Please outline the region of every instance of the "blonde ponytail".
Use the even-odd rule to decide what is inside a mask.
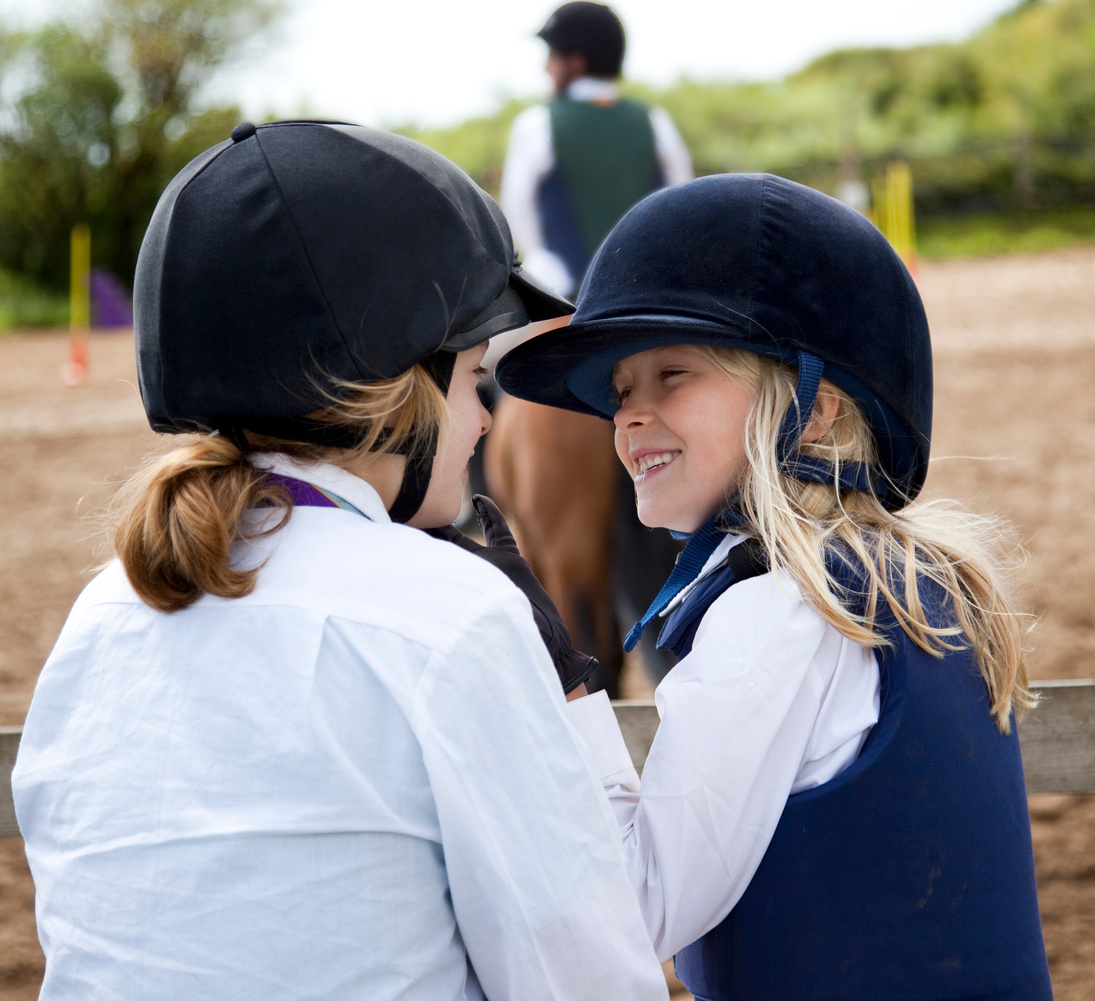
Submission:
[[[805,601],[845,637],[872,649],[891,643],[876,623],[880,602],[885,602],[912,643],[935,656],[971,647],[990,693],[991,711],[1001,732],[1009,733],[1012,711],[1020,719],[1037,701],[1028,688],[1023,639],[1027,617],[1019,612],[1014,592],[1017,573],[1026,555],[1013,529],[998,517],[973,514],[955,501],[914,502],[894,513],[886,509],[872,491],[841,490],[834,484],[807,483],[781,474],[776,460],[781,419],[794,400],[795,372],[783,364],[751,353],[711,347],[701,349],[728,374],[749,384],[756,394],[745,432],[748,468],[739,487],[738,502],[753,533],[764,543],[772,567],[794,578]],[[855,402],[839,391],[836,418],[821,439],[800,445],[801,453],[829,461],[837,470],[845,463],[877,462],[873,433]],[[825,558],[834,549],[852,553],[867,575],[862,593],[844,595]],[[946,594],[951,612],[948,622],[931,621],[920,597],[919,581],[932,580]],[[866,610],[856,614],[842,598],[853,598]]]
[[[153,608],[167,613],[183,609],[206,593],[226,598],[239,598],[253,591],[261,567],[235,565],[232,559],[232,545],[241,540],[269,535],[284,527],[292,512],[289,494],[248,461],[238,444],[217,434],[197,436],[166,455],[149,460],[117,493],[109,514],[114,551],[139,597]],[[249,452],[279,452],[304,461],[325,461],[357,454],[405,451],[443,429],[447,408],[445,397],[423,366],[417,365],[398,377],[377,383],[340,385],[346,397],[310,417],[329,423],[363,429],[362,443],[350,451],[288,441],[247,433]],[[260,506],[271,509],[269,518],[254,520],[246,515]]]

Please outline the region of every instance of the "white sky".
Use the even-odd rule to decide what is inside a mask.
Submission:
[[[446,124],[494,110],[504,95],[533,96],[546,92],[545,45],[533,36],[557,2],[538,0],[284,0],[287,12],[268,40],[255,44],[234,65],[219,70],[203,94],[208,103],[240,104],[246,116],[260,118],[270,111],[284,118],[302,113],[379,125],[415,120],[423,124]],[[683,75],[704,79],[774,79],[802,67],[811,59],[835,48],[857,45],[907,46],[924,42],[960,41],[1015,4],[1017,0],[768,0],[764,3],[721,0],[614,0],[628,33],[627,76],[654,84],[666,84]],[[32,22],[73,6],[72,0],[0,0],[0,22]]]

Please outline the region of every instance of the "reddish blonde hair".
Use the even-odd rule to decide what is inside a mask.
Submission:
[[[167,455],[153,457],[119,489],[108,514],[114,551],[141,600],[161,612],[182,610],[206,593],[227,598],[243,597],[254,589],[260,567],[241,568],[232,564],[232,547],[238,540],[269,535],[286,525],[292,510],[288,491],[270,481],[266,473],[249,462],[243,450],[228,438],[216,434],[196,436]],[[361,444],[349,450],[292,442],[246,433],[250,452],[279,452],[304,461],[323,461],[348,454],[402,451],[443,430],[447,407],[443,393],[422,365],[416,365],[405,374],[374,384],[342,385],[348,399],[310,416],[324,422],[367,429]],[[273,507],[272,517],[248,533],[244,527],[246,513],[259,506]]]

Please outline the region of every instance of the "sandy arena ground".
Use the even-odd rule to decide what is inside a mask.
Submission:
[[[1030,549],[1028,599],[1040,620],[1032,635],[1031,674],[1036,678],[1081,678],[1095,676],[1095,485],[1095,248],[1035,255],[920,265],[919,280],[932,326],[936,353],[936,429],[928,494],[960,497],[979,509],[994,509],[1017,523]],[[136,387],[130,338],[125,334],[100,334],[92,339],[90,382],[70,389],[61,380],[68,339],[55,333],[0,338],[0,429],[5,471],[0,490],[0,725],[22,723],[39,670],[68,610],[97,560],[95,519],[119,478],[158,443],[145,424]],[[1057,1001],[1091,1001],[1095,996],[1095,797],[1034,796],[1030,802],[1045,936]],[[33,922],[33,889],[19,839],[0,840],[0,999],[35,999],[43,967]],[[643,696],[642,682],[632,678],[632,697]]]

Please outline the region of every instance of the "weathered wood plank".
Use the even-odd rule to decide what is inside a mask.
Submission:
[[[1095,794],[1095,680],[1039,681],[1034,687],[1041,696],[1041,704],[1019,728],[1028,793]],[[633,761],[640,772],[658,727],[658,717],[653,701],[622,701],[614,703],[614,709]],[[20,727],[0,727],[0,838],[18,835],[11,794],[10,777],[21,732]]]
[[[641,775],[643,766],[659,724],[659,719],[654,703],[650,701],[621,701],[613,702],[613,708],[626,745],[636,768]]]
[[[0,838],[14,836],[19,833],[16,822],[11,791],[11,772],[14,766],[19,738],[21,734],[21,727],[0,727]]]
[[[1051,680],[1038,682],[1034,687],[1041,697],[1041,704],[1018,726],[1028,793],[1095,794],[1095,680],[1083,680]]]
[[[1095,680],[1040,680],[1032,686],[1041,698],[1040,706],[1018,727],[1028,793],[1095,794]],[[653,702],[614,702],[614,708],[632,759],[640,773],[658,724],[658,718]]]

